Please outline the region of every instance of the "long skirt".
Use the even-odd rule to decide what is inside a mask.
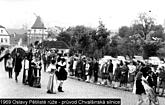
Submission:
[[[135,80],[134,81],[135,75],[129,73],[129,79],[128,77],[129,81],[130,82],[134,82]]]
[[[28,69],[24,69],[23,76],[23,81],[22,81],[25,85],[28,84]]]
[[[39,75],[40,73],[40,69],[35,69],[37,68],[34,69],[33,67],[31,77],[30,76],[30,81],[29,85],[37,88],[41,88],[41,81],[40,83],[41,79],[41,76]]]
[[[66,70],[59,70],[61,71],[57,72],[56,73],[58,80],[66,80],[67,78],[67,74]]]
[[[47,90],[51,92],[51,93],[55,93],[57,90],[58,85],[57,80],[57,78],[55,74],[50,74],[48,83],[47,88]]]

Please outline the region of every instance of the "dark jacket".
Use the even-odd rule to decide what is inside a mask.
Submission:
[[[113,73],[113,64],[111,62],[108,67],[108,69],[109,73]]]
[[[99,70],[99,63],[97,62],[95,63],[94,64],[94,74],[97,74]]]
[[[15,68],[14,71],[16,72],[20,72],[22,67],[22,58],[19,56],[15,58],[14,61]]]

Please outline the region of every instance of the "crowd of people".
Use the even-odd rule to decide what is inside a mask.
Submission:
[[[132,60],[126,61],[118,60],[119,62],[118,63],[114,63],[113,59],[110,59],[104,62],[99,63],[99,59],[94,58],[85,56],[80,54],[69,55],[64,53],[57,50],[46,50],[43,52],[39,50],[35,49],[33,49],[26,53],[26,55],[24,58],[20,53],[16,53],[16,54],[13,58],[10,53],[5,54],[4,56],[0,58],[0,62],[4,58],[4,62],[5,70],[8,71],[10,80],[12,77],[12,70],[14,70],[15,74],[15,81],[18,82],[18,77],[21,70],[23,68],[23,78],[22,80],[23,84],[35,87],[41,88],[41,77],[42,63],[44,72],[48,72],[50,74],[47,89],[47,93],[56,93],[57,91],[62,92],[64,92],[62,88],[64,82],[67,78],[68,75],[76,78],[83,81],[88,82],[93,82],[98,84],[107,85],[114,87],[114,88],[119,87],[131,88],[134,92],[134,93],[139,95],[139,101],[140,99],[139,105],[142,103],[141,95],[142,93],[146,93],[146,90],[141,87],[142,82],[140,82],[144,80],[146,84],[147,83],[149,87],[151,87],[154,93],[163,96],[165,87],[165,66],[154,65],[147,62],[148,61],[144,62],[136,60]],[[160,91],[160,86],[162,89],[161,94]],[[22,67],[22,60],[24,64]]]
[[[114,88],[119,87],[131,88],[134,93],[138,95],[139,96],[139,100],[138,105],[142,105],[143,101],[141,96],[143,93],[148,95],[149,101],[149,105],[152,102],[156,105],[158,101],[156,96],[158,95],[163,96],[165,87],[165,66],[159,65],[154,65],[150,63],[147,61],[140,61],[132,59],[133,60],[125,61],[120,60],[116,63],[114,63],[113,59],[110,59],[104,62],[99,62],[99,60],[94,58],[91,58],[77,54],[74,55],[69,57],[67,61],[67,69],[69,73],[70,76],[73,76],[80,80],[88,82],[93,82],[98,84],[107,85],[114,87]],[[162,90],[160,93],[160,88],[162,88]],[[143,80],[143,87],[141,81],[142,83]]]
[[[50,73],[50,75],[47,88],[47,93],[56,93],[57,91],[61,92],[65,92],[62,89],[63,83],[67,78],[66,64],[66,59],[63,55],[63,53],[59,53],[58,50],[50,50],[42,52],[41,50],[37,49],[32,49],[22,54],[18,51],[19,52],[16,52],[14,56],[10,52],[10,51],[5,52],[5,54],[0,56],[0,61],[4,61],[4,65],[5,71],[7,71],[9,74],[9,79],[12,79],[13,77],[13,70],[15,73],[15,78],[16,84],[18,81],[18,77],[22,69],[23,71],[22,83],[25,85],[28,85],[32,87],[41,88],[41,73],[43,63],[44,65],[44,71]],[[47,59],[45,64],[44,60],[45,61],[44,57],[48,58],[44,55],[48,55],[49,60],[48,61]],[[56,87],[58,88],[55,88]]]
[[[76,54],[68,56],[65,55],[66,58],[67,56],[66,63],[66,70],[70,76],[76,77],[79,81],[80,80],[88,82],[93,82],[98,84],[109,85],[115,88],[118,87],[132,88],[133,90],[133,86],[135,82],[135,78],[138,72],[140,71],[143,73],[143,77],[146,78],[150,86],[154,88],[155,93],[160,93],[160,95],[163,96],[165,87],[165,68],[164,66],[154,65],[151,64],[146,61],[146,62],[139,61],[135,60],[127,61],[121,61],[121,60],[117,63],[113,63],[115,62],[111,59],[110,59],[105,62],[100,63],[98,59],[87,57],[83,55],[79,54]],[[50,52],[44,55],[43,59],[45,66],[45,70],[50,61],[49,60],[51,55]],[[160,92],[160,87],[162,87],[162,91]],[[101,82],[100,80],[101,78]]]
[[[91,58],[83,56],[79,56],[79,54],[75,54],[75,55],[69,57],[67,62],[68,64],[67,68],[69,72],[70,76],[74,76],[75,77],[79,80],[82,80],[88,82],[93,82],[105,85],[109,85],[115,87],[120,87],[133,88],[133,87],[135,80],[136,75],[140,70],[143,74],[143,75],[147,80],[150,86],[153,87],[156,93],[159,93],[159,87],[163,87],[162,91],[160,95],[162,95],[164,94],[165,82],[165,70],[164,66],[153,65],[147,62],[137,61],[133,60],[129,61],[119,61],[119,63],[113,63],[115,62],[111,59],[107,60],[106,62],[100,63],[98,62],[100,61],[94,58]],[[101,81],[97,80],[100,79],[101,79]]]

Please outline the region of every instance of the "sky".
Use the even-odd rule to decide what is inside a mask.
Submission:
[[[122,26],[130,26],[140,13],[145,12],[149,14],[150,16],[155,18],[157,24],[162,24],[163,26],[165,19],[165,1],[163,0],[0,0],[0,25],[1,25],[7,28],[22,28],[23,25],[27,25],[29,29],[33,24],[36,18],[36,15],[41,17],[46,27],[51,27],[55,26],[66,27],[79,25],[83,25],[96,28],[99,24],[98,21],[102,19],[104,26],[110,30],[117,30]]]

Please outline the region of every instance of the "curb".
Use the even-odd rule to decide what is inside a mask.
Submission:
[[[78,80],[77,78],[72,76],[68,76],[68,78],[77,80],[81,82],[88,83],[95,85],[96,85],[109,88],[116,89],[120,90],[127,91],[131,92],[132,90],[132,89],[121,87],[116,87],[105,85],[102,84],[98,82],[99,83],[87,82],[82,80]]]
[[[116,87],[105,85],[99,83],[87,82],[82,80],[78,80],[76,77],[72,76],[68,76],[68,78],[80,81],[81,82],[90,83],[91,84],[100,86],[114,89],[121,90],[125,91],[132,92],[132,89],[128,88],[120,87]],[[165,99],[165,96],[156,95],[159,97],[164,97]]]

